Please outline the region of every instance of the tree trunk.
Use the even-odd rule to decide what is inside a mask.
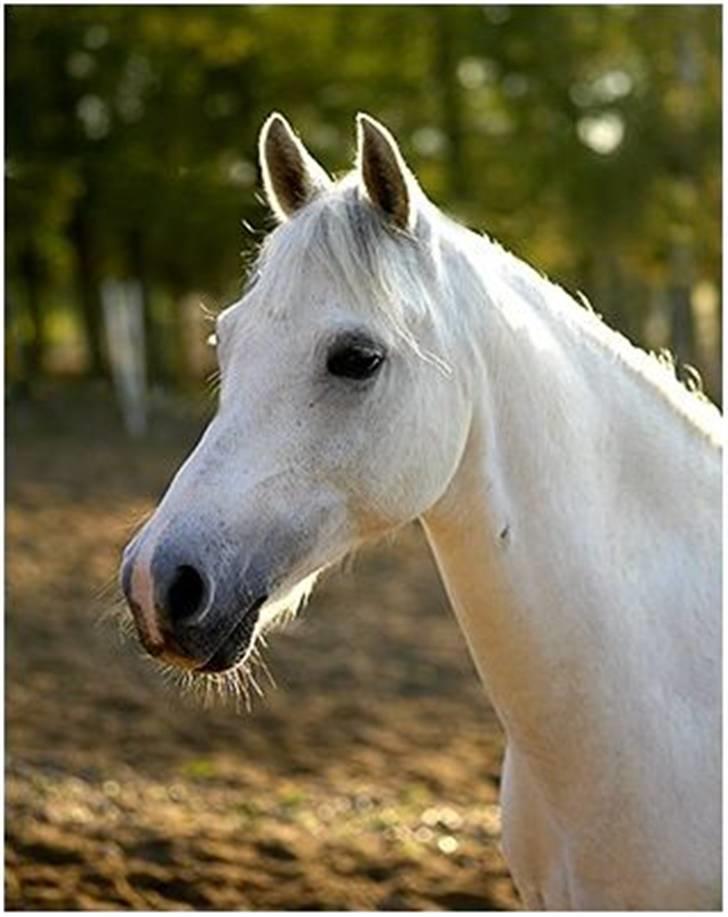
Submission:
[[[457,53],[455,48],[454,27],[454,20],[449,9],[441,6],[430,7],[433,20],[433,34],[435,45],[434,72],[436,85],[440,88],[440,123],[448,141],[448,167],[447,171],[449,191],[455,200],[462,200],[467,192],[462,97],[456,81],[456,65]]]
[[[147,378],[150,383],[163,382],[169,377],[168,362],[165,358],[164,341],[164,330],[151,307],[149,280],[142,233],[139,229],[134,229],[129,232],[127,239],[127,255],[130,273],[140,284],[142,292],[142,304],[144,320],[144,333],[146,352],[146,366]]]
[[[686,7],[682,11],[683,27],[677,38],[676,59],[677,77],[686,96],[687,101],[682,111],[673,140],[678,168],[678,178],[685,185],[695,189],[692,174],[696,136],[695,111],[698,105],[701,64],[699,56],[696,52],[695,11]],[[694,363],[696,355],[696,339],[691,301],[691,292],[694,279],[694,259],[692,239],[686,235],[674,238],[670,261],[671,274],[670,293],[671,319],[671,347],[679,363]]]
[[[674,243],[671,258],[672,278],[669,291],[671,323],[671,348],[678,363],[696,364],[695,332],[693,311],[691,304],[691,290],[693,277],[691,248],[688,244]]]
[[[31,393],[32,374],[29,369],[28,346],[21,332],[16,317],[22,310],[16,297],[10,290],[6,279],[6,296],[5,300],[6,320],[6,393],[9,399],[16,400],[28,398]]]
[[[32,380],[43,374],[47,349],[47,327],[46,316],[41,304],[42,264],[36,248],[32,243],[28,243],[20,256],[19,265],[25,293],[26,306],[30,328],[30,337],[23,348],[28,377]]]
[[[79,315],[84,334],[88,359],[87,370],[92,377],[108,376],[108,368],[102,341],[102,318],[99,288],[100,281],[91,239],[91,226],[82,202],[79,202],[73,216],[70,227],[70,233],[75,253],[76,286],[78,297]]]

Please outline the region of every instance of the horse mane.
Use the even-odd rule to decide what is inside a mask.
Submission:
[[[679,363],[669,351],[648,352],[635,345],[624,335],[607,324],[582,293],[578,301],[560,286],[496,243],[486,240],[490,246],[498,251],[508,283],[517,289],[533,303],[557,317],[561,323],[574,329],[581,339],[594,350],[608,355],[612,362],[622,367],[626,373],[652,389],[669,408],[715,445],[723,446],[723,418],[721,412],[704,394],[698,371],[691,367],[683,367],[684,379],[678,376]]]

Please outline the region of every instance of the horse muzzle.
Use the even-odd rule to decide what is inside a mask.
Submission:
[[[243,661],[252,644],[260,609],[269,595],[265,576],[260,574],[261,565],[253,562],[246,564],[243,576],[231,565],[212,561],[211,550],[194,551],[195,539],[173,538],[162,538],[154,543],[147,537],[136,538],[126,549],[121,569],[121,585],[141,642],[150,655],[197,673],[214,673],[233,668]]]

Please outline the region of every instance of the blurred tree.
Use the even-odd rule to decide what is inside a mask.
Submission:
[[[234,227],[245,221],[244,249],[251,252],[271,220],[257,197],[256,138],[261,121],[273,108],[285,111],[326,166],[340,170],[353,153],[353,114],[365,109],[391,126],[427,190],[440,205],[473,226],[485,230],[571,288],[582,287],[606,318],[649,347],[670,344],[689,362],[696,360],[695,289],[706,329],[719,320],[721,67],[719,7],[529,6],[488,5],[456,7],[118,6],[6,7],[7,66],[7,280],[14,307],[9,319],[10,372],[33,376],[43,371],[63,315],[72,317],[85,344],[88,372],[106,373],[98,290],[103,276],[136,277],[143,283],[151,379],[177,380],[186,360],[179,313],[191,290],[204,290],[221,305],[236,294],[242,269]],[[713,332],[710,350],[700,350],[714,396],[718,395],[720,335]]]

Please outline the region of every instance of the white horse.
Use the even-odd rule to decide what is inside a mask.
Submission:
[[[150,520],[127,549],[121,579],[142,640],[150,653],[199,673],[222,672],[244,664],[256,636],[285,607],[297,606],[319,571],[361,544],[417,517],[424,527],[481,678],[508,737],[502,788],[504,850],[526,907],[534,909],[708,909],[720,906],[721,838],[720,612],[721,608],[721,418],[715,407],[684,388],[664,366],[607,328],[595,315],[502,248],[448,220],[422,193],[387,129],[360,114],[356,168],[346,179],[333,183],[277,113],[263,127],[260,146],[265,191],[280,224],[266,240],[243,298],[218,316],[216,336],[221,373],[220,410]]]

